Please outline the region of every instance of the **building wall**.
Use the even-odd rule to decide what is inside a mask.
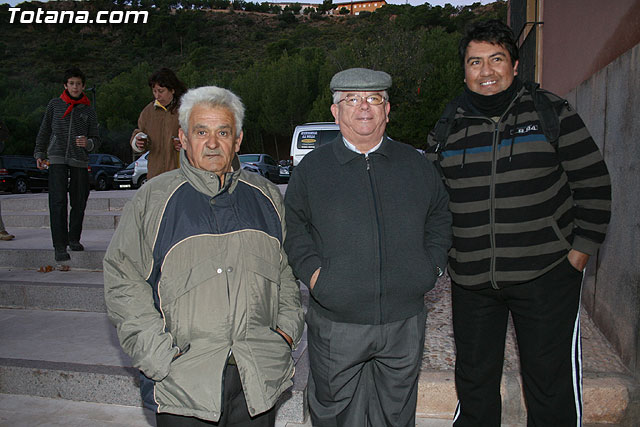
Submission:
[[[640,43],[632,48],[567,94],[567,99],[575,106],[604,155],[612,179],[612,215],[606,239],[596,258],[590,261],[583,286],[583,304],[598,326],[618,352],[626,366],[640,379],[640,215],[636,209],[640,204],[640,127],[638,108],[640,101]]]
[[[606,2],[595,0],[509,0],[510,24],[517,34],[529,21],[541,21],[526,37],[519,40],[525,48],[521,50],[520,74],[528,77],[535,76],[542,87],[567,98],[580,114],[603,154],[612,179],[612,215],[606,240],[596,256],[591,257],[583,284],[583,304],[601,330],[636,377],[640,378],[640,216],[636,210],[640,201],[640,119],[640,0],[618,0]]]
[[[640,0],[615,0],[603,2],[602,0],[550,0],[538,2],[542,8],[543,25],[542,30],[542,70],[540,82],[544,88],[563,96],[596,73],[609,63],[640,42]]]

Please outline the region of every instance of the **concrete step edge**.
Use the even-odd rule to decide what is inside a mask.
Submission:
[[[107,250],[87,250],[79,252],[68,251],[72,259],[64,262],[56,262],[53,248],[49,249],[22,249],[0,249],[0,257],[3,261],[3,267],[37,269],[43,266],[67,265],[72,268],[77,268],[93,270],[102,270],[102,261]]]
[[[139,371],[135,368],[80,364],[18,359],[0,358],[0,393],[65,399],[75,401],[83,401],[141,407],[142,403],[139,390]],[[298,379],[297,387],[295,384],[281,396],[278,402],[277,421],[303,423],[307,415],[306,388],[306,378],[302,387],[302,379]]]
[[[10,394],[17,394],[61,398],[69,400],[74,400],[107,403],[131,406],[141,406],[141,400],[138,387],[139,383],[137,370],[133,368],[110,366],[90,365],[32,360],[0,358],[0,392]]]
[[[607,374],[599,373],[583,373],[583,422],[591,424],[621,424],[628,416],[627,412],[638,406],[638,384],[631,376],[627,376],[616,373]],[[417,412],[417,417],[443,419],[453,419],[457,404],[454,375],[454,371],[431,371],[423,370],[419,380]],[[517,424],[526,425],[526,408],[522,388],[521,376],[516,372],[503,375],[501,386],[502,404],[502,422],[506,424]]]
[[[50,229],[50,218],[48,212],[4,212],[4,209],[2,215],[5,227],[9,229],[17,227],[33,227]],[[85,211],[83,223],[83,229],[104,229],[115,230],[121,217],[121,212],[111,211]]]
[[[0,308],[53,310],[58,311],[75,311],[106,312],[106,307],[104,299],[104,285],[94,283],[59,283],[53,282],[49,283],[24,281],[0,280]]]
[[[35,197],[2,197],[2,210],[8,212],[21,212],[25,211],[38,212],[48,212],[49,208],[48,199],[48,195]],[[92,193],[87,201],[87,210],[116,211],[121,211],[127,202],[131,199],[132,195],[126,195],[122,197],[96,197]]]

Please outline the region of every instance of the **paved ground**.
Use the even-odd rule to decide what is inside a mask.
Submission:
[[[33,427],[38,426],[61,427],[114,427],[118,426],[127,427],[144,427],[155,426],[154,416],[152,412],[138,407],[132,407],[102,404],[25,396],[0,394],[0,426],[13,427]],[[415,422],[417,427],[443,427],[451,425],[451,421],[432,419],[419,419]],[[312,427],[308,418],[306,423],[302,424],[292,423],[276,423],[276,427]]]

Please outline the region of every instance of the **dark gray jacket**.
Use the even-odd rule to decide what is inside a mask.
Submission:
[[[451,216],[448,210],[448,195],[434,166],[410,146],[385,138],[379,149],[365,157],[346,148],[340,135],[332,143],[318,148],[307,155],[293,173],[285,196],[287,233],[284,245],[295,274],[307,284],[317,267],[322,267],[312,294],[311,305],[323,315],[335,321],[364,324],[383,324],[411,317],[422,310],[424,294],[434,286],[439,269],[444,270],[451,241]]]

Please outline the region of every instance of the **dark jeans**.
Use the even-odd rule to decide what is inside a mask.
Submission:
[[[566,258],[562,263],[533,281],[497,290],[493,289],[469,290],[452,283],[453,326],[456,349],[455,379],[459,403],[454,420],[454,427],[499,427],[501,422],[501,404],[500,385],[503,366],[506,332],[509,313],[513,319],[519,351],[523,386],[528,415],[527,426],[581,426],[582,406],[582,393],[581,350],[579,321],[582,272],[576,271]]]
[[[192,417],[181,416],[168,413],[156,413],[156,423],[157,427],[195,427],[208,426],[231,427],[273,427],[275,424],[275,416],[276,414],[275,407],[255,417],[250,417],[238,370],[236,365],[227,365],[225,370],[223,404],[222,414],[218,422],[207,421]]]
[[[52,164],[49,168],[49,200],[50,222],[53,245],[56,250],[65,249],[69,242],[80,242],[85,209],[89,193],[89,178],[87,168],[72,167],[66,165]],[[68,207],[67,192],[69,193],[71,210],[68,217]]]

